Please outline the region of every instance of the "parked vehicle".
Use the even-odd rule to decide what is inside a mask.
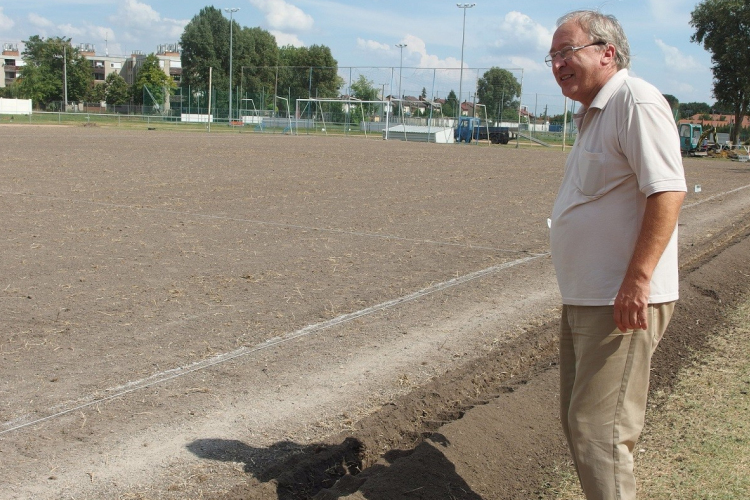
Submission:
[[[711,134],[715,132],[715,127],[709,126],[704,130],[701,124],[682,123],[679,126],[680,148],[683,156],[706,156],[709,149],[714,149],[717,145],[715,140],[709,144],[708,140]]]
[[[516,138],[516,134],[507,127],[497,127],[486,124],[483,125],[480,118],[464,116],[460,117],[458,127],[454,129],[454,138],[458,143],[463,142],[469,143],[473,141],[488,140],[493,144],[506,144],[511,140]]]

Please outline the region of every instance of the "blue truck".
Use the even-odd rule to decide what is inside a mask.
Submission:
[[[515,134],[507,127],[499,127],[482,125],[480,118],[474,117],[463,116],[459,118],[458,127],[454,129],[454,140],[459,143],[464,142],[469,143],[473,141],[489,140],[493,144],[507,144],[510,140],[515,138]]]

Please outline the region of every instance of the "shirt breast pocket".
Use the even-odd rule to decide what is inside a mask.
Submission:
[[[584,196],[595,197],[603,195],[606,184],[606,155],[603,153],[595,153],[583,151],[581,155],[577,166],[578,176],[578,187]]]

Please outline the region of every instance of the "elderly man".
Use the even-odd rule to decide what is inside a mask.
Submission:
[[[559,18],[546,61],[565,96],[581,103],[580,111],[574,116],[579,134],[567,159],[565,173],[551,216],[551,251],[563,302],[560,335],[561,422],[587,499],[634,499],[636,494],[632,452],[644,423],[651,357],[671,317],[678,294],[677,219],[686,190],[677,130],[668,104],[659,91],[651,85],[628,74],[630,60],[628,40],[616,18],[593,11],[576,11]]]

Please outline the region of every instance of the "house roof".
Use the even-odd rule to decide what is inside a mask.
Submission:
[[[705,114],[695,114],[687,118],[681,119],[677,123],[691,123],[717,127],[730,125],[735,123],[735,119],[734,115],[728,114],[722,114],[716,113],[714,114],[710,114],[708,119],[704,118]],[[744,116],[742,123],[742,127],[746,127],[750,126],[750,117]]]

